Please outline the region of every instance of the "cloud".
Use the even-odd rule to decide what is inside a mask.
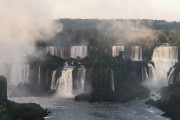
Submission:
[[[19,0],[0,0],[0,18],[1,16],[0,23],[0,34],[1,32],[0,39],[1,43],[7,43],[9,44],[14,43],[19,44],[17,43],[27,42],[31,42],[38,39],[43,39],[54,36],[60,30],[56,24],[51,21],[53,20],[48,19],[50,12],[44,8],[49,5],[47,5],[45,1],[44,3],[43,0],[39,0],[39,2],[32,0],[21,1]]]
[[[51,10],[52,6],[49,5],[49,1],[47,0],[23,0],[25,1],[19,0],[0,0],[0,49],[0,53],[1,61],[10,61],[18,57],[18,61],[20,61],[22,57],[22,52],[23,52],[29,47],[33,47],[34,44],[36,40],[45,40],[55,36],[62,28],[62,26],[56,24],[51,18],[52,18],[51,13],[53,13],[53,9]]]
[[[110,38],[117,40],[118,43],[127,43],[134,42],[138,40],[143,40],[148,38],[152,38],[150,39],[155,40],[156,36],[155,34],[156,32],[155,30],[146,26],[142,24],[141,23],[141,22],[137,20],[136,22],[134,21],[135,22],[128,20],[130,21],[122,21],[124,20],[118,21],[110,20],[104,23],[102,23],[96,28],[100,31],[99,32],[105,35]]]

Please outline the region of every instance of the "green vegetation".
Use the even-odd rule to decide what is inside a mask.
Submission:
[[[80,62],[87,68],[92,67],[94,71],[93,79],[92,81],[93,87],[93,91],[89,96],[85,95],[86,96],[81,95],[76,97],[75,99],[78,100],[83,99],[87,99],[92,102],[99,101],[119,101],[123,102],[131,100],[137,98],[143,98],[148,96],[148,90],[142,86],[141,85],[142,80],[141,78],[142,66],[146,66],[146,62],[136,62],[129,60],[124,60],[123,55],[123,53],[120,53],[120,55],[114,58],[110,56],[106,55],[94,54],[93,56],[87,57],[83,60]],[[111,85],[112,75],[111,77],[112,70],[114,75],[115,91],[112,91]]]
[[[10,118],[8,117],[6,108],[2,105],[0,105],[0,120],[10,120]]]
[[[21,104],[17,103],[7,100],[7,82],[5,77],[1,76],[0,75],[0,79],[1,87],[0,85],[1,90],[0,92],[3,92],[3,94],[0,94],[0,99],[1,97],[0,104],[0,120],[43,120],[43,117],[47,115],[47,110],[45,110],[39,105],[31,103],[27,104]]]
[[[39,105],[33,103],[25,104],[20,104],[10,101],[7,100],[6,102],[0,104],[0,120],[43,120],[43,117],[47,115],[47,111],[45,110]]]

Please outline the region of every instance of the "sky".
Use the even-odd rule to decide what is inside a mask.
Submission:
[[[111,18],[115,19],[120,18],[129,19],[133,18],[138,19],[161,19],[169,21],[180,21],[180,13],[179,15],[180,9],[180,0],[87,0],[48,0],[51,1],[51,5],[54,6],[54,10],[53,17],[56,18],[99,18],[106,19]]]
[[[129,19],[158,19],[170,21],[180,21],[180,14],[179,16],[180,9],[179,4],[180,6],[180,0],[0,0],[1,7],[2,7],[4,2],[6,8],[7,6],[11,9],[16,11],[18,10],[22,12],[22,11],[36,18],[43,17],[48,19],[69,18],[87,18],[114,19],[122,19],[120,18]]]

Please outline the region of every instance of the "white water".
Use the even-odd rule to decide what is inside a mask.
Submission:
[[[86,57],[88,54],[88,47],[85,45],[78,45],[76,46],[71,46],[71,50],[70,57],[75,58],[79,57],[82,58]]]
[[[56,90],[56,74],[57,70],[53,71],[51,83],[51,88],[50,86],[51,90]]]
[[[152,58],[152,62],[154,62],[154,66],[153,67],[150,63],[148,66],[149,66],[149,80],[147,84],[148,87],[152,90],[157,90],[165,86],[168,86],[169,81],[168,80],[168,73],[170,69],[170,68],[174,66],[177,61],[178,63],[178,47],[174,46],[165,45],[161,45],[161,46],[155,48],[153,54]],[[172,73],[169,74],[172,76]]]
[[[74,68],[72,67],[65,67],[62,71],[61,76],[58,80],[58,85],[59,83],[58,88],[57,92],[56,95],[56,96],[61,97],[72,97],[73,95],[73,75],[72,73]]]
[[[48,85],[49,73],[49,69],[47,69],[46,74],[46,85]]]
[[[26,48],[23,54],[25,55],[23,56],[27,56],[32,55],[35,53],[35,48],[31,46],[30,48],[30,46]]]
[[[9,74],[7,74],[8,75],[7,78],[9,78],[10,79],[9,84],[16,85],[17,85],[21,82],[28,82],[29,72],[29,65],[14,64],[11,66],[11,70]],[[5,76],[6,77],[6,75]]]
[[[41,84],[41,67],[39,65],[38,70],[38,82],[40,86]]]
[[[172,67],[169,72],[168,78],[167,79],[169,84],[173,84],[174,74],[175,69],[176,68]]]
[[[148,73],[146,67],[144,65],[142,68],[142,80],[146,80],[145,81],[149,79]]]
[[[132,46],[131,56],[131,60],[136,61],[142,61],[142,47],[140,46]]]
[[[87,56],[88,54],[88,47],[85,45],[77,45],[75,46],[71,46],[70,51],[70,56],[67,57],[77,58],[78,57],[83,58]],[[64,57],[68,55],[65,55],[65,47],[63,46],[49,46],[47,47],[46,48],[46,53],[51,55],[54,56],[64,58],[66,58]],[[68,49],[68,54],[69,52],[69,47]]]
[[[47,47],[46,48],[46,53],[47,53],[53,56],[64,58],[64,53],[65,55],[64,51],[64,47],[62,46],[49,46]]]
[[[177,80],[180,81],[180,72],[178,72]]]
[[[57,70],[54,71],[52,76],[51,85],[51,90],[56,90],[56,97],[64,97],[62,98],[68,97],[72,97],[78,94],[84,93],[85,91],[85,82],[86,68],[82,66],[80,68],[76,69],[74,69],[74,66],[72,66],[66,65],[61,72],[61,76],[56,80]],[[73,71],[76,70],[78,71],[74,73],[77,73],[77,79],[73,78]]]
[[[77,84],[76,82],[77,87],[75,91],[76,91],[76,94],[79,94],[84,92],[85,90],[84,86],[85,88],[85,82],[86,68],[84,67],[80,67],[82,68],[78,68],[78,73],[77,82],[76,80]]]
[[[114,80],[114,74],[112,68],[111,71],[111,88],[113,92],[115,91]]]
[[[115,57],[119,55],[119,51],[120,52],[124,51],[124,46],[120,45],[114,45],[112,48],[112,56]]]

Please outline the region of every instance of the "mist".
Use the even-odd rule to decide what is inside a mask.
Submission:
[[[120,43],[125,44],[134,43],[138,41],[145,40],[148,38],[150,39],[148,40],[155,40],[157,39],[156,32],[158,32],[154,29],[150,27],[148,27],[144,25],[139,21],[134,22],[130,20],[122,20],[118,21],[114,20],[111,20],[104,23],[102,23],[97,27],[98,31],[99,31],[106,36],[110,38],[111,38],[115,39],[116,43]],[[150,24],[149,26],[151,26]]]
[[[34,46],[37,40],[47,40],[53,37],[62,30],[62,28],[61,24],[56,24],[51,18],[51,14],[53,13],[53,9],[50,8],[53,7],[49,5],[48,1],[44,0],[28,0],[24,1],[16,0],[0,0],[0,35],[0,68],[0,74],[1,74],[5,75],[9,80],[12,76],[11,72],[14,65],[16,69],[20,64],[24,64],[26,60],[25,56],[27,51],[32,49],[35,50]],[[9,67],[5,64],[8,64],[12,67]]]

